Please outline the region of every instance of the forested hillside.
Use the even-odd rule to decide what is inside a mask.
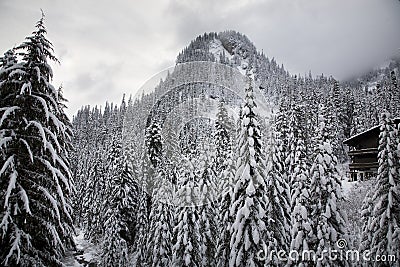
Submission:
[[[135,98],[123,99],[119,106],[107,103],[103,110],[98,107],[83,107],[74,118],[75,139],[74,170],[80,198],[75,200],[75,211],[83,211],[77,218],[84,227],[89,238],[100,241],[106,232],[107,206],[125,202],[124,209],[134,211],[135,216],[127,213],[119,219],[120,226],[129,237],[121,236],[124,248],[134,255],[135,260],[155,266],[163,262],[176,266],[204,265],[211,266],[232,266],[257,259],[256,254],[266,244],[269,250],[313,248],[316,252],[334,246],[336,241],[347,236],[346,221],[336,204],[341,198],[341,178],[336,167],[348,160],[344,139],[378,124],[381,112],[399,115],[398,67],[394,62],[388,68],[361,78],[356,82],[340,82],[331,77],[292,76],[274,61],[258,51],[245,35],[231,31],[205,34],[196,38],[178,56],[175,70],[151,92]],[[226,71],[220,64],[228,66],[251,78],[242,90],[247,95],[240,99],[212,86],[204,88],[204,84],[188,83],[181,88],[187,76],[208,75],[199,65],[189,64],[198,61],[208,61],[220,68],[207,77],[215,83],[226,83],[233,79],[231,72],[216,78],[211,76]],[[205,206],[187,208],[170,206],[177,194],[189,194],[179,189],[196,188],[204,191],[203,184],[221,194]],[[121,172],[132,178],[132,185],[120,178],[113,180],[108,174],[117,135],[125,135],[125,153],[120,151]],[[254,95],[262,99],[256,100],[269,103],[270,112],[255,114],[251,102]],[[154,183],[168,182],[167,191],[153,192]],[[249,177],[241,176],[246,169],[247,164],[259,170],[249,172]],[[246,189],[255,180],[257,184],[255,196]],[[117,194],[110,194],[116,187],[127,192]],[[254,86],[261,94],[248,93]],[[254,147],[250,155],[242,154],[250,148]],[[254,124],[249,131],[247,119]],[[253,199],[251,203],[245,202],[246,197]],[[228,115],[227,108],[236,111]],[[119,199],[123,195],[133,200]],[[177,95],[185,101],[173,99]],[[257,135],[251,136],[250,131],[256,131]],[[250,218],[261,218],[259,223]],[[187,117],[197,117],[186,122]],[[321,221],[327,212],[331,214]],[[329,234],[321,234],[323,228]],[[261,176],[253,177],[255,171]],[[259,230],[258,237],[252,236]],[[248,214],[239,216],[242,211]],[[251,144],[246,143],[252,138]]]

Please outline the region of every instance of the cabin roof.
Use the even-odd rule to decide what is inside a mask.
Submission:
[[[380,130],[380,126],[378,125],[377,125],[365,131],[355,135],[345,140],[344,141],[343,143],[350,146],[354,146],[360,143],[360,141],[361,141],[372,136],[379,137]],[[394,119],[394,122],[396,125],[400,123],[400,117]]]

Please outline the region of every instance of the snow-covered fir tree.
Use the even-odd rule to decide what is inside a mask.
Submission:
[[[133,255],[132,264],[135,266],[139,266],[146,265],[147,257],[148,259],[147,243],[149,231],[149,210],[148,195],[145,186],[142,186],[139,192],[137,213],[136,217],[135,236],[135,241],[133,247]]]
[[[218,105],[218,110],[216,115],[215,126],[215,131],[214,138],[216,149],[215,162],[216,166],[215,169],[218,174],[224,171],[227,167],[226,165],[232,155],[232,142],[231,137],[232,125],[229,118],[228,113],[224,104],[221,100]]]
[[[105,209],[104,205],[106,182],[105,184],[106,174],[105,157],[104,148],[100,147],[93,153],[93,157],[88,161],[88,165],[90,164],[86,172],[81,175],[86,175],[86,181],[84,185],[85,190],[83,193],[83,203],[81,207],[82,210],[81,215],[83,221],[83,225],[85,229],[85,237],[92,241],[97,242],[101,240],[104,233],[104,217]]]
[[[121,229],[120,220],[118,210],[110,208],[107,211],[105,215],[106,216],[105,227],[104,240],[102,243],[102,253],[100,259],[99,266],[129,266],[129,262],[128,247],[126,240],[121,238],[120,234],[123,229]]]
[[[108,196],[103,204],[106,208],[105,214],[101,215],[105,217],[105,235],[103,240],[101,262],[101,266],[109,266],[113,264],[120,266],[128,266],[129,259],[128,256],[128,248],[129,244],[132,240],[134,228],[131,226],[134,222],[135,214],[137,208],[135,200],[138,192],[136,183],[133,178],[130,170],[123,157],[121,139],[120,135],[116,134],[113,140],[108,159],[110,163],[107,176],[108,188]]]
[[[266,201],[265,216],[266,220],[265,245],[264,249],[266,254],[283,250],[284,251],[289,251],[290,231],[290,213],[289,186],[284,177],[282,151],[282,143],[276,130],[275,121],[271,120],[272,126],[266,152],[267,159],[266,166],[266,196],[265,194]],[[266,260],[265,264],[269,266],[281,266],[285,263],[283,261],[277,258],[277,254],[270,254],[274,256],[271,259],[270,255],[266,255]]]
[[[305,251],[309,250],[309,244],[314,236],[311,226],[311,220],[309,217],[310,189],[309,170],[307,155],[305,154],[306,148],[305,149],[304,122],[303,120],[304,116],[303,109],[305,108],[297,104],[292,109],[288,119],[289,125],[289,132],[288,137],[290,148],[287,158],[285,162],[287,166],[288,176],[290,181],[291,199],[291,238],[290,249],[297,251],[301,256],[304,250]],[[307,266],[308,259],[304,259],[300,257],[288,263],[294,265],[302,265]]]
[[[238,142],[238,157],[235,177],[236,183],[234,187],[233,194],[232,204],[230,208],[230,212],[234,219],[231,229],[230,256],[229,263],[230,266],[264,266],[261,258],[257,257],[257,253],[264,248],[263,238],[266,230],[265,217],[265,213],[266,202],[265,197],[266,189],[264,169],[265,170],[261,139],[260,125],[256,118],[255,110],[256,106],[254,101],[252,80],[246,90],[245,103],[242,110],[242,115],[240,132],[240,136]]]
[[[230,244],[231,236],[230,232],[234,217],[230,213],[230,207],[232,204],[232,198],[233,190],[232,186],[234,179],[235,172],[234,167],[232,160],[227,161],[227,168],[219,175],[221,181],[223,179],[228,182],[226,187],[221,193],[219,198],[221,202],[218,204],[217,225],[217,234],[216,253],[215,257],[217,260],[217,266],[229,266]]]
[[[397,149],[398,142],[396,128],[391,117],[390,113],[382,113],[380,121],[380,130],[378,154],[378,159],[379,167],[373,194],[370,201],[366,198],[367,203],[373,204],[371,218],[368,222],[369,224],[364,227],[362,235],[362,241],[367,240],[372,241],[368,244],[362,243],[364,249],[370,250],[373,258],[377,255],[396,255],[397,260],[399,256],[400,232],[399,224],[400,204],[399,190],[400,184],[399,165],[399,161]],[[373,262],[375,266],[384,266],[386,263]]]
[[[173,230],[174,223],[173,218],[172,193],[172,187],[170,182],[161,171],[158,178],[157,189],[152,200],[152,204],[149,219],[150,223],[149,230],[149,234],[147,242],[148,254],[147,264],[154,267],[165,266],[172,266],[172,260]]]
[[[199,205],[198,194],[198,185],[199,177],[196,176],[192,162],[188,160],[183,160],[182,166],[183,168],[180,176],[178,179],[177,190],[174,202],[177,207],[175,210],[175,216],[176,224],[174,228],[174,240],[175,242],[172,249],[172,266],[202,266],[202,251],[200,227],[199,223],[200,217],[198,203]]]
[[[204,154],[200,157],[198,166],[200,166],[199,171],[200,178],[199,183],[200,200],[199,213],[200,213],[199,226],[201,230],[201,242],[202,246],[201,250],[202,254],[201,258],[202,260],[202,266],[216,266],[216,259],[214,258],[216,250],[217,219],[217,200],[218,194],[216,182],[216,172],[208,155],[212,153],[208,152],[208,154],[206,149]]]
[[[223,187],[219,189],[221,193],[220,202],[218,206],[218,223],[217,221],[218,233],[219,233],[217,241],[216,254],[217,262],[218,266],[229,266],[230,249],[231,233],[231,228],[236,215],[230,213],[230,207],[232,206],[233,192],[233,188],[235,184],[235,177],[236,169],[235,163],[233,159],[233,154],[237,149],[237,143],[234,147],[232,144],[232,150],[231,155],[224,164],[226,165],[226,169],[219,174],[219,182],[223,181]],[[242,108],[239,111],[239,117],[236,123],[236,139],[238,140],[240,136],[241,132]],[[220,149],[217,145],[215,149]]]
[[[311,183],[310,184],[310,202],[309,206],[312,230],[316,238],[311,241],[308,245],[315,253],[316,259],[314,259],[315,266],[347,266],[346,261],[341,259],[334,259],[324,251],[332,251],[337,249],[337,244],[338,240],[345,240],[349,243],[347,239],[345,216],[337,205],[341,198],[341,183],[337,167],[337,159],[333,152],[331,142],[331,135],[332,129],[329,123],[326,119],[327,113],[332,112],[321,105],[320,110],[319,126],[315,140],[314,162],[311,167],[310,172]],[[343,247],[339,249],[349,249]]]
[[[158,167],[162,160],[162,150],[163,142],[161,132],[161,127],[159,123],[155,121],[147,128],[146,139],[146,144],[148,151],[149,158],[154,167]]]
[[[156,167],[155,172],[156,177],[154,181],[154,187],[153,196],[151,200],[151,204],[149,218],[149,232],[147,238],[147,265],[152,266],[170,266],[172,258],[173,228],[174,224],[173,217],[172,195],[173,195],[172,181],[176,181],[176,171],[174,167],[176,158],[174,156],[175,152],[174,144],[175,140],[171,140],[170,147],[168,147],[168,152],[171,158],[163,157],[163,141],[161,137],[161,130],[158,123],[154,123],[148,128],[147,139],[147,147],[152,164]],[[171,137],[174,138],[173,132],[169,132]]]
[[[73,190],[73,185],[71,173],[69,166],[69,152],[72,133],[69,121],[65,120],[65,115],[58,92],[51,84],[53,73],[48,61],[59,62],[53,54],[53,48],[51,43],[46,37],[46,29],[44,25],[44,14],[36,25],[36,29],[16,50],[21,57],[21,62],[17,63],[11,52],[2,61],[0,89],[1,98],[0,115],[0,190],[1,194],[0,201],[1,210],[0,217],[0,227],[1,231],[0,240],[0,264],[4,266],[62,266],[60,261],[66,249],[75,246],[72,237],[73,232],[70,197]]]
[[[359,244],[358,248],[360,252],[364,252],[369,249],[370,245],[372,241],[372,236],[371,231],[372,223],[373,205],[372,201],[373,189],[375,188],[370,188],[367,192],[363,200],[362,206],[361,209],[361,215],[362,227],[359,239]]]

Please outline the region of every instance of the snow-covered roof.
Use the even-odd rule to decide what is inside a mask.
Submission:
[[[365,135],[365,134],[378,128],[379,128],[379,126],[375,126],[373,127],[372,127],[369,129],[355,135],[343,141],[344,144],[345,142],[345,144],[351,141],[351,140],[356,139],[363,135]]]
[[[376,125],[364,131],[349,138],[343,141],[344,144],[348,144],[350,142],[355,139],[357,139],[362,136],[368,133],[376,130],[379,129],[380,126],[378,125]],[[395,124],[399,124],[400,122],[400,117],[398,117],[393,120]]]

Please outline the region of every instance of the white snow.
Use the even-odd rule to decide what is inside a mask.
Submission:
[[[358,182],[356,181],[351,182],[346,179],[342,181],[342,191],[343,197],[347,198],[349,196],[349,192],[350,193],[352,188],[358,184]]]
[[[19,192],[19,193],[24,204],[25,211],[29,214],[31,214],[30,208],[29,205],[29,199],[26,193],[26,192],[22,186],[19,186],[20,191]]]
[[[71,251],[67,252],[67,257],[64,258],[63,263],[68,267],[80,267],[87,266],[89,262],[90,263],[92,262],[96,262],[100,252],[99,248],[87,240],[86,240],[84,236],[84,232],[79,229],[78,230],[78,235],[74,237],[75,244],[76,244],[77,251],[82,253],[74,256],[73,252]]]
[[[24,83],[20,91],[20,93],[21,95],[25,93],[27,90],[28,94],[31,94],[31,84],[29,81],[28,83]]]
[[[45,113],[46,119],[48,122],[49,118],[49,110],[46,102],[42,97],[34,95],[31,96],[35,98],[41,103],[41,105],[43,106]]]
[[[5,120],[9,115],[13,113],[20,108],[16,106],[11,106],[13,107],[4,108],[6,109],[5,110],[2,116],[0,120],[0,126],[2,125]],[[2,110],[0,110],[1,111],[4,110],[3,108]]]
[[[233,58],[233,55],[232,55],[223,47],[222,42],[218,39],[213,39],[209,44],[209,52],[214,56],[216,60],[219,60],[221,56],[221,55],[225,54],[225,57],[230,61],[228,62],[232,62]]]
[[[4,207],[7,207],[8,205],[8,200],[11,194],[11,192],[15,187],[16,183],[17,173],[16,171],[13,171],[10,176],[10,180],[9,180],[7,189],[5,197]],[[13,168],[14,164],[14,156],[10,156],[4,164],[1,170],[0,171],[0,176],[7,170],[9,166],[12,168]]]
[[[61,225],[60,218],[61,220],[60,215],[58,207],[58,203],[55,199],[47,190],[47,189],[41,186],[39,186],[39,189],[43,192],[46,197],[50,202],[52,205],[55,212],[60,225]]]
[[[38,130],[42,138],[43,146],[45,150],[46,148],[46,143],[47,141],[46,137],[45,132],[42,126],[39,122],[35,121],[29,121],[28,125],[25,127],[27,128],[31,126],[31,125],[35,126]]]
[[[21,141],[25,146],[27,150],[30,157],[30,159],[32,163],[34,162],[33,157],[33,155],[29,145],[26,141],[27,140],[21,139],[20,139]]]
[[[0,139],[0,149],[4,148],[4,150],[7,146],[7,143],[11,141],[12,141],[12,137],[4,137]]]

